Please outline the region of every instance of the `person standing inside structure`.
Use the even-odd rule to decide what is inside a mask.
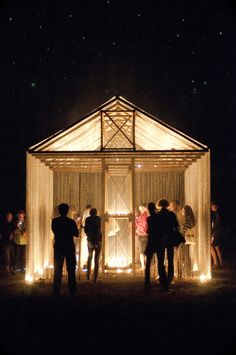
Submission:
[[[180,229],[184,222],[184,217],[182,211],[182,207],[180,201],[176,199],[177,200],[174,200],[170,201],[169,206],[170,211],[174,212],[177,218],[177,220],[180,227]],[[181,258],[181,249],[182,245],[181,245],[177,247],[174,247],[174,275],[176,278],[182,275]]]
[[[170,201],[169,205],[169,209],[176,214],[177,219],[180,226],[183,224],[183,218],[182,207],[179,200],[173,200],[171,201]]]
[[[86,218],[85,223],[84,229],[87,236],[88,253],[87,270],[87,279],[90,280],[91,265],[93,256],[93,253],[95,253],[94,262],[94,274],[93,283],[95,284],[97,280],[99,268],[99,260],[100,254],[102,247],[102,243],[101,222],[101,217],[97,215],[97,209],[95,208],[91,208],[90,211],[90,216]]]
[[[69,209],[69,205],[63,203],[58,206],[60,216],[53,219],[52,222],[52,230],[54,234],[54,270],[53,293],[54,296],[59,296],[60,292],[64,259],[66,259],[66,263],[68,275],[68,284],[69,290],[71,294],[76,294],[76,284],[75,271],[76,263],[75,250],[74,237],[78,237],[78,229],[76,224],[74,220],[67,217]]]
[[[145,268],[145,252],[148,240],[147,229],[147,223],[148,213],[145,204],[143,204],[139,206],[139,211],[140,213],[136,216],[135,221],[136,235],[138,239],[138,244],[140,257],[141,269],[143,272]]]

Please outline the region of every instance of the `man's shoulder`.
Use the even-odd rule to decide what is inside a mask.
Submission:
[[[58,216],[60,217],[56,217],[52,219],[52,222],[55,223],[69,223],[74,224],[75,222],[74,220],[68,217],[64,217]]]
[[[52,219],[52,223],[56,223],[60,221],[61,219],[61,217],[56,217]]]

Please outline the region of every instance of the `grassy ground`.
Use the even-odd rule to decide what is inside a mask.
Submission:
[[[232,354],[236,352],[236,277],[234,273],[235,264],[232,251],[224,269],[214,271],[212,281],[204,284],[194,281],[178,281],[169,293],[160,292],[155,284],[149,292],[144,291],[142,278],[129,275],[103,275],[101,281],[95,286],[87,284],[83,278],[78,285],[78,295],[72,297],[67,294],[67,286],[63,283],[62,297],[58,299],[51,298],[51,283],[46,283],[26,286],[22,276],[18,275],[0,278],[0,312],[1,354],[55,354],[79,354],[86,350],[87,354],[99,350],[104,354],[110,353],[133,354],[139,353],[148,354],[224,354]]]

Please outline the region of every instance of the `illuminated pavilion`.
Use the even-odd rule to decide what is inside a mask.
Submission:
[[[210,250],[210,152],[207,147],[144,111],[120,96],[111,99],[69,127],[58,132],[52,136],[29,148],[27,155],[27,225],[29,237],[27,256],[26,280],[31,280],[41,275],[48,275],[52,264],[53,237],[50,229],[54,208],[61,202],[67,203],[81,213],[87,203],[97,208],[102,218],[103,240],[103,249],[101,261],[103,271],[115,270],[115,268],[136,270],[138,252],[134,226],[135,210],[143,202],[156,202],[161,196],[171,200],[179,199],[182,205],[187,204],[191,206],[196,217],[194,252],[194,262],[191,266],[192,272],[202,278],[211,278]]]

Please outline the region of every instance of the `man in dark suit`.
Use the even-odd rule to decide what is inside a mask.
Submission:
[[[69,290],[71,294],[76,294],[76,284],[75,271],[76,263],[75,250],[75,246],[73,237],[78,237],[78,229],[75,221],[67,217],[69,209],[69,205],[63,203],[58,206],[60,217],[57,217],[52,220],[52,230],[54,234],[54,271],[53,294],[57,297],[60,293],[62,275],[62,271],[64,260],[66,258],[66,263],[68,275],[68,284]]]
[[[174,244],[173,235],[174,231],[178,230],[179,226],[176,216],[174,212],[168,210],[169,202],[165,199],[160,199],[157,203],[156,207],[160,210],[158,214],[158,232],[160,239],[159,245],[157,249],[158,265],[158,271],[160,279],[160,285],[162,289],[167,290],[171,284],[174,276],[174,267],[173,263],[174,251]],[[165,253],[165,249],[167,250],[168,269],[168,273],[166,276],[166,272],[164,263]]]
[[[101,220],[101,216],[97,216],[97,212],[96,208],[92,208],[90,211],[90,216],[86,218],[85,222],[85,226],[84,229],[87,236],[88,246],[88,252],[87,273],[87,277],[88,281],[90,278],[91,262],[92,262],[93,252],[95,252],[95,259],[94,264],[95,262],[94,273],[94,278],[93,283],[95,284],[97,279],[99,266],[99,258],[102,246]]]

